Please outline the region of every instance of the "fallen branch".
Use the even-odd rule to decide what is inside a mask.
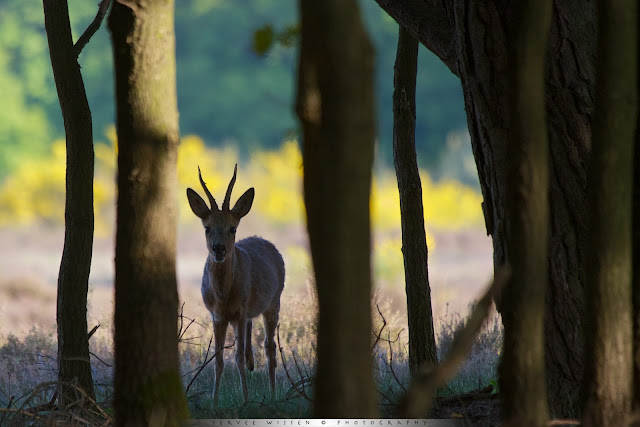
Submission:
[[[462,363],[466,360],[481,329],[489,315],[494,296],[499,294],[510,277],[510,272],[506,267],[497,272],[492,283],[474,308],[466,324],[454,339],[449,352],[443,362],[436,366],[423,366],[418,374],[411,383],[407,391],[401,400],[398,410],[399,418],[420,418],[426,414],[431,407],[435,391],[446,384],[446,382],[454,376]]]

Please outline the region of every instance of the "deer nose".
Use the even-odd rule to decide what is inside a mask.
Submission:
[[[226,252],[226,246],[221,244],[216,244],[214,245],[213,245],[212,249],[215,255],[222,256],[224,256]]]

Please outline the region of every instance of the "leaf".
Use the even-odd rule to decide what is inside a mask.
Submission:
[[[266,55],[273,45],[274,39],[274,34],[273,27],[269,24],[268,24],[256,30],[253,35],[253,51],[258,55],[262,56]]]

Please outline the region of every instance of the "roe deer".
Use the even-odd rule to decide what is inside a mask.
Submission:
[[[224,367],[223,352],[228,324],[232,323],[236,337],[236,352],[235,359],[240,377],[244,401],[248,400],[245,366],[251,371],[255,368],[251,341],[252,319],[262,314],[264,319],[265,339],[264,343],[268,362],[268,370],[272,399],[275,393],[276,346],[274,338],[279,316],[280,298],[284,285],[285,268],[283,258],[273,244],[259,237],[251,237],[235,242],[236,229],[240,221],[251,209],[255,193],[254,188],[247,190],[238,200],[233,208],[229,210],[231,193],[236,179],[237,164],[220,210],[204,181],[198,168],[200,182],[210,202],[211,210],[202,198],[191,188],[186,189],[191,210],[201,219],[205,229],[206,245],[209,253],[205,263],[201,288],[202,298],[213,319],[215,342],[215,379],[213,391],[214,405],[218,404],[221,375]]]

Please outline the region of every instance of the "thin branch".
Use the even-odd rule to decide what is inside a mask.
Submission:
[[[89,340],[94,334],[101,325],[99,324],[95,326],[94,326],[90,332],[89,332],[87,336],[87,340]]]
[[[74,45],[73,48],[75,58],[78,58],[81,52],[85,46],[90,40],[92,36],[96,33],[100,26],[110,6],[111,0],[101,0],[98,7],[98,11],[94,19]]]
[[[460,365],[466,360],[481,329],[488,317],[494,296],[500,294],[511,274],[509,269],[505,267],[496,273],[493,281],[484,295],[478,302],[466,324],[460,332],[454,339],[451,348],[443,362],[435,367],[423,365],[419,373],[411,383],[408,390],[401,400],[399,408],[399,416],[405,418],[419,418],[427,412],[432,404],[432,398],[436,389],[445,385],[448,380],[453,377],[458,370]]]
[[[238,338],[236,337],[232,344],[223,347],[219,350],[214,353],[208,360],[207,358],[211,345],[211,339],[204,359],[206,361],[201,365],[194,376],[189,383],[185,391],[185,395],[187,394],[190,388],[196,379],[207,365],[221,352],[222,352],[226,349],[229,349],[234,347]],[[212,338],[213,340],[213,335]]]
[[[98,356],[94,353],[90,351],[90,355],[95,357],[96,359],[107,367],[111,368],[112,366],[103,360]]]
[[[401,387],[403,391],[406,391],[406,388],[399,379],[393,367],[393,348],[392,344],[398,341],[401,333],[404,331],[402,329],[398,334],[395,340],[392,341],[390,338],[390,331],[388,334],[388,338],[387,340],[390,353],[389,367],[392,375],[397,384]]]
[[[381,335],[383,331],[387,324],[386,320],[381,311],[378,304],[376,304],[376,307],[379,314],[381,318],[383,323],[382,326],[378,332],[376,336],[376,338],[371,348],[373,353],[375,349],[381,338]]]

